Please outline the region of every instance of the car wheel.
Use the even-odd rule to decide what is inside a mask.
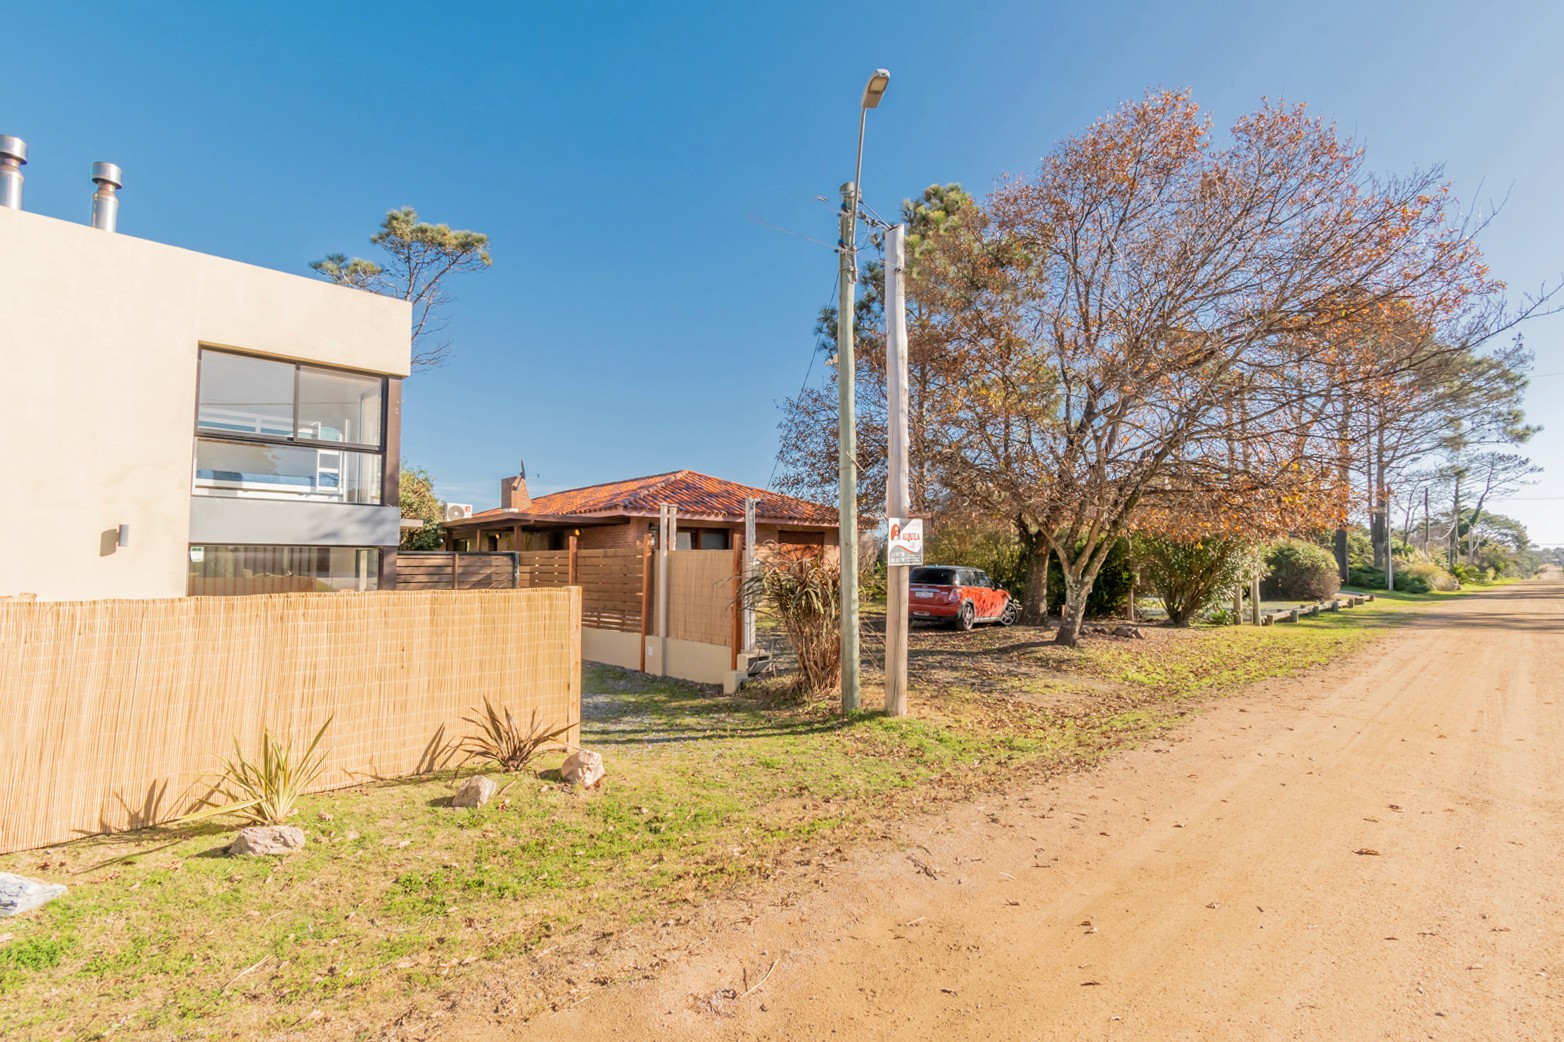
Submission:
[[[973,627],[975,620],[975,610],[972,602],[964,602],[959,609],[955,621],[956,628],[963,631],[970,631]]]
[[[1012,599],[1007,600],[1005,608],[998,621],[1001,626],[1011,626],[1018,620],[1020,612],[1019,607],[1012,597]]]

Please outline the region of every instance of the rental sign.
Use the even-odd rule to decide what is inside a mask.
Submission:
[[[918,518],[890,518],[887,562],[890,567],[907,566],[923,565],[923,520]]]

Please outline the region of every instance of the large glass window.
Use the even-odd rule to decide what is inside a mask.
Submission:
[[[294,364],[212,351],[202,351],[199,394],[198,427],[204,431],[292,439],[294,432]]]
[[[199,495],[268,498],[302,498],[360,504],[379,504],[384,480],[384,378],[211,350],[201,351],[193,492]]]
[[[242,595],[267,593],[370,591],[378,588],[379,550],[366,548],[235,545],[192,545],[189,549],[189,595]]]
[[[298,389],[298,419],[297,434],[300,439],[331,441],[376,446],[381,445],[382,380],[378,378],[300,366]]]
[[[383,479],[381,455],[347,450],[197,439],[195,489],[201,494],[259,498],[296,497],[360,504],[379,504]]]

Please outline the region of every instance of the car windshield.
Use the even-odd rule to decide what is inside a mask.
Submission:
[[[911,570],[909,578],[910,583],[933,585],[957,585],[956,569],[949,567],[918,567]]]

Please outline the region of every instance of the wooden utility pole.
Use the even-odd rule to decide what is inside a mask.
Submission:
[[[886,234],[885,308],[888,450],[887,519],[905,519],[911,513],[908,448],[908,373],[905,289],[905,226],[895,224]],[[910,567],[888,564],[885,666],[886,713],[891,716],[901,716],[907,713],[907,671]]]
[[[855,229],[858,200],[856,184],[849,182],[842,185],[839,249],[838,356],[837,377],[839,397],[838,425],[839,503],[840,641],[841,697],[844,715],[860,710],[860,660],[857,551],[857,487],[854,330],[856,269]]]

